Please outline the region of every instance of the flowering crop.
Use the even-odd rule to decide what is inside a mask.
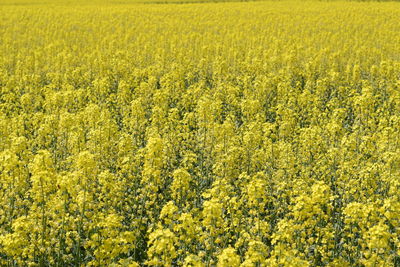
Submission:
[[[170,4],[143,4],[115,0],[38,2],[5,0],[0,7],[0,266],[400,266],[400,5],[395,2],[258,2]]]

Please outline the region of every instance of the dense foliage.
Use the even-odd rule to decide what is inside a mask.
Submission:
[[[100,5],[0,5],[0,266],[298,266],[399,266],[400,262],[400,5],[395,3],[254,2],[177,5],[104,4]]]

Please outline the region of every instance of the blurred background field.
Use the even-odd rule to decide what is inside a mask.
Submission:
[[[93,5],[115,4],[119,4],[126,5],[142,3],[143,4],[172,4],[205,3],[218,3],[241,2],[261,2],[264,0],[1,0],[0,5],[77,5],[75,4],[84,5],[88,5],[95,4]],[[319,2],[399,2],[397,1],[392,1],[382,0],[378,1],[364,0],[348,1],[338,0],[340,1],[332,0],[325,0]],[[283,2],[301,2],[303,3],[315,1],[313,0],[292,0],[286,1]],[[271,1],[274,2],[279,2],[282,0]]]
[[[211,2],[209,3],[228,2],[247,2],[249,1],[227,0],[1,0],[0,5],[78,5],[105,5],[114,4],[114,5],[118,4],[122,5],[141,4],[139,3],[146,4],[171,4],[194,3],[204,3]]]

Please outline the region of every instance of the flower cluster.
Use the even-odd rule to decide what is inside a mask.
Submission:
[[[400,33],[400,7],[397,3],[312,2],[248,2],[181,5],[159,4],[139,5],[127,0],[66,1],[56,0],[50,4],[16,0],[3,0],[0,7],[0,266],[363,266],[400,266],[400,68],[399,55]]]

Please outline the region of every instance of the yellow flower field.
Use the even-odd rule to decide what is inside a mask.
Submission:
[[[299,1],[182,3],[208,1],[96,0],[1,0],[0,6],[0,266],[360,266],[400,266],[400,2],[335,2]]]

